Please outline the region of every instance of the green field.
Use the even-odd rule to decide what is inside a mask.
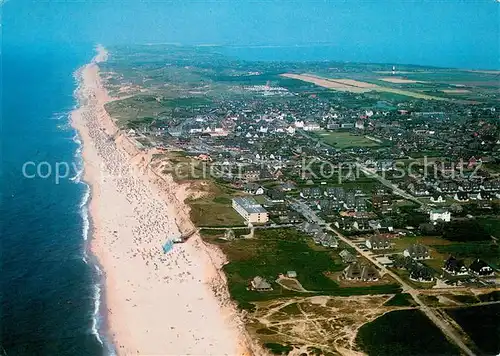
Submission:
[[[447,340],[440,330],[419,310],[402,310],[398,311],[393,311],[383,315],[375,320],[362,326],[359,330],[356,338],[356,342],[363,351],[369,355],[386,356],[437,355],[441,356],[450,355],[460,355],[459,351],[451,344]]]
[[[223,267],[225,273],[228,279],[228,284],[231,295],[241,307],[248,308],[252,306],[248,303],[255,301],[268,300],[283,297],[319,295],[338,295],[343,296],[365,294],[377,294],[381,293],[390,294],[397,293],[401,288],[397,285],[383,285],[364,287],[341,288],[335,281],[325,275],[325,273],[341,271],[345,266],[340,262],[334,250],[318,249],[309,245],[310,238],[293,229],[270,229],[266,230],[256,230],[254,239],[237,239],[231,242],[209,239],[221,247],[230,262]],[[279,274],[293,269],[298,274],[297,278],[304,288],[312,292],[306,294],[285,289],[274,282]],[[265,278],[272,284],[273,290],[268,292],[258,292],[247,289],[249,282],[257,275]]]
[[[381,145],[381,144],[375,141],[369,139],[362,135],[356,135],[349,132],[340,131],[330,132],[323,131],[315,133],[316,138],[317,137],[326,143],[336,148],[343,149],[347,148],[362,147],[377,147]]]

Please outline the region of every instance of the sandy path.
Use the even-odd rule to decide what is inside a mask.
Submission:
[[[122,355],[240,355],[246,353],[246,342],[238,316],[231,304],[216,298],[213,292],[214,284],[220,282],[220,277],[204,245],[197,235],[186,244],[176,244],[170,253],[163,254],[162,245],[168,237],[178,234],[177,213],[187,210],[177,201],[164,199],[165,192],[159,192],[134,162],[119,142],[125,140],[110,135],[117,131],[111,119],[106,113],[103,106],[110,99],[100,83],[97,63],[107,59],[104,48],[100,48],[92,63],[82,68],[79,74],[81,85],[78,91],[80,108],[72,113],[72,123],[82,136],[85,173],[84,178],[91,186],[90,213],[93,225],[91,248],[105,271],[105,289],[108,326],[118,353]]]

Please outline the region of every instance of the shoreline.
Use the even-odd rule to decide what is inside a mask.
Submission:
[[[152,152],[140,151],[124,133],[119,130],[104,109],[104,105],[111,100],[100,81],[98,63],[107,59],[105,48],[98,47],[98,53],[91,62],[77,71],[78,87],[76,91],[78,106],[71,114],[71,124],[82,140],[83,180],[89,186],[88,213],[89,224],[87,242],[88,250],[97,261],[96,268],[102,272],[103,285],[101,291],[102,328],[106,328],[108,340],[112,341],[118,355],[143,354],[177,355],[182,354],[229,355],[250,355],[249,342],[236,309],[228,299],[228,295],[214,296],[214,292],[227,293],[227,286],[220,270],[223,256],[217,265],[212,254],[221,254],[207,248],[197,233],[185,244],[177,244],[165,255],[161,248],[165,241],[193,226],[189,218],[189,208],[183,203],[188,193],[186,188],[155,172],[149,165]]]

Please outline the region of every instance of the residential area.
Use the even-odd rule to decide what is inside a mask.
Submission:
[[[461,345],[451,317],[443,317],[445,308],[478,304],[498,301],[500,257],[498,246],[500,235],[500,129],[498,124],[500,108],[493,92],[485,86],[470,86],[468,94],[452,97],[448,92],[463,82],[445,80],[418,85],[411,80],[427,74],[423,69],[405,68],[410,84],[400,84],[396,79],[405,76],[393,69],[387,73],[395,80],[381,79],[379,72],[388,70],[383,64],[368,69],[360,65],[346,74],[343,63],[324,68],[321,64],[288,66],[281,63],[226,63],[218,57],[218,64],[209,72],[192,58],[172,60],[168,57],[158,59],[172,63],[164,72],[166,87],[145,70],[142,78],[116,69],[111,59],[106,79],[112,93],[116,79],[128,85],[118,93],[123,99],[111,102],[106,108],[136,146],[155,150],[148,164],[159,174],[170,174],[177,183],[189,185],[193,193],[187,200],[192,220],[205,242],[217,245],[229,259],[224,268],[231,296],[248,315],[252,329],[263,342],[280,345],[301,344],[295,330],[279,329],[290,338],[276,336],[277,327],[267,318],[273,310],[285,309],[290,320],[303,314],[319,317],[310,297],[324,298],[323,307],[335,305],[340,297],[354,298],[353,304],[372,296],[379,303],[376,311],[383,313],[386,307],[418,308],[467,354],[473,342]],[[335,76],[341,73],[367,82],[385,83],[385,91],[333,90],[285,73],[310,71]],[[326,354],[355,346],[341,337],[323,344],[318,334],[311,335],[311,344]],[[179,73],[193,80],[179,82],[174,80]]]

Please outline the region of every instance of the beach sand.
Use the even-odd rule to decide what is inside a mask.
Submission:
[[[72,114],[72,124],[78,131],[83,141],[84,179],[91,187],[90,214],[92,221],[91,251],[97,258],[105,275],[105,294],[106,322],[109,334],[119,355],[242,355],[255,353],[249,351],[251,347],[239,315],[229,298],[224,276],[219,270],[225,258],[218,249],[205,245],[197,233],[184,244],[176,244],[167,255],[161,249],[167,238],[192,229],[188,207],[183,203],[188,190],[165,177],[158,177],[147,164],[151,153],[139,150],[130,139],[120,132],[104,109],[104,104],[111,100],[100,81],[98,63],[107,59],[107,51],[98,47],[98,55],[77,73],[80,83],[77,95],[80,105]]]

